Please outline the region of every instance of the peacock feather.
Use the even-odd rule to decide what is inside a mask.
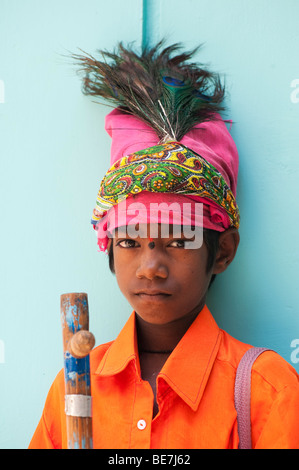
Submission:
[[[174,44],[164,48],[164,41],[160,41],[156,46],[143,48],[140,53],[134,51],[132,45],[125,47],[121,42],[114,52],[100,50],[101,61],[82,51],[83,55],[77,54],[72,54],[72,58],[80,65],[80,71],[84,72],[83,85],[83,93],[103,99],[114,107],[120,107],[126,112],[137,116],[154,130],[162,143],[171,140],[179,141],[192,127],[201,122],[215,119],[215,114],[223,110],[224,87],[221,83],[219,75],[208,71],[200,65],[190,61],[197,52],[201,46],[189,52],[179,52],[181,44]]]

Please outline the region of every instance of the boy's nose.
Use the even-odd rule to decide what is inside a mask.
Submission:
[[[166,279],[168,276],[168,269],[164,261],[164,257],[162,253],[160,253],[158,249],[153,250],[148,246],[140,255],[137,271],[136,269],[136,276],[139,278],[146,278],[151,280],[157,278]]]

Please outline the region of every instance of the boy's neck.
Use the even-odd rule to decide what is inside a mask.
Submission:
[[[166,324],[155,324],[146,322],[136,313],[136,321],[138,345],[139,352],[158,353],[166,353],[170,354],[184,335],[202,308],[200,308],[181,318]]]

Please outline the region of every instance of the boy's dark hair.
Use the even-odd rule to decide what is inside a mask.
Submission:
[[[203,240],[206,245],[208,249],[208,259],[206,269],[208,273],[212,267],[217,253],[219,240],[219,232],[213,230],[207,229],[203,229]],[[114,264],[113,245],[112,242],[108,251],[109,261],[109,266],[110,270],[113,274],[115,273]],[[213,274],[210,283],[209,288],[217,275]]]

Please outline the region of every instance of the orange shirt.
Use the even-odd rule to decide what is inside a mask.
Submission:
[[[218,327],[207,307],[204,307],[166,362],[157,378],[157,398],[160,412],[152,419],[153,393],[149,383],[141,379],[136,336],[134,311],[115,341],[96,347],[91,354],[91,383],[93,399],[93,436],[94,448],[115,449],[230,449],[238,447],[236,412],[234,405],[234,383],[237,366],[242,356],[249,346],[236,340]],[[274,352],[265,352],[255,362],[252,373],[252,408],[251,415],[253,448],[299,448],[299,379],[297,373],[287,362]],[[56,378],[49,392],[41,419],[30,444],[30,448],[66,448],[66,435],[64,409],[64,375],[62,369]]]

